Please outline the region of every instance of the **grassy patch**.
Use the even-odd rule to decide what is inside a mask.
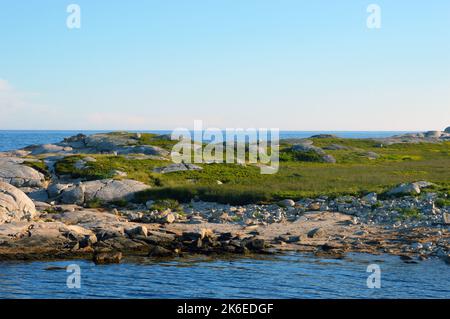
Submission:
[[[104,203],[99,199],[95,198],[95,199],[90,200],[87,202],[86,203],[86,207],[89,208],[100,208],[104,206]]]
[[[422,214],[418,209],[414,208],[409,208],[399,211],[400,215],[399,219],[402,220],[416,219],[420,219],[422,216]]]
[[[252,165],[243,166],[236,164],[198,164],[204,169],[197,171],[187,171],[165,174],[153,173],[153,168],[168,165],[172,162],[146,159],[130,159],[123,156],[101,155],[88,155],[96,158],[97,162],[89,162],[84,170],[76,170],[73,165],[84,155],[68,157],[56,164],[56,173],[90,180],[95,179],[111,178],[111,172],[116,169],[127,173],[127,178],[141,181],[154,187],[140,194],[140,200],[145,201],[149,199],[174,199],[185,203],[193,199],[199,199],[234,204],[275,201],[286,198],[294,199],[324,195],[332,197],[342,195],[357,195],[373,192],[381,193],[401,183],[426,180],[438,185],[434,192],[450,192],[450,142],[435,144],[430,143],[412,144],[397,144],[381,147],[378,142],[369,140],[333,139],[315,139],[313,144],[322,147],[332,144],[346,145],[346,149],[326,150],[327,154],[334,156],[338,162],[334,164],[296,158],[294,153],[288,151],[289,145],[283,142],[280,148],[281,163],[278,173],[271,175],[261,175],[259,167]],[[376,152],[380,157],[370,160],[367,156],[367,152]],[[151,144],[151,139],[156,136],[147,136],[145,142]]]
[[[150,210],[156,210],[160,212],[168,210],[170,210],[174,212],[181,212],[183,211],[182,207],[178,201],[174,199],[159,199],[161,200],[156,200],[154,204],[150,207]]]
[[[440,198],[435,201],[435,205],[439,208],[450,207],[450,199],[446,199]]]

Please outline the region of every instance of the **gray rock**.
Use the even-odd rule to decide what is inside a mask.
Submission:
[[[368,203],[373,204],[377,202],[377,193],[370,193],[361,198],[362,200],[363,201]]]
[[[184,163],[181,163],[177,164],[173,164],[163,167],[158,167],[153,169],[153,172],[163,174],[176,172],[183,171],[202,170],[203,168],[199,166],[192,164]]]
[[[291,199],[285,199],[283,200],[278,203],[280,205],[278,206],[285,207],[291,207],[295,206],[295,201],[294,201]]]
[[[85,194],[85,189],[84,185],[80,185],[76,186],[73,186],[64,191],[62,195],[61,202],[65,204],[72,204],[81,205],[84,203],[85,199],[84,192]]]
[[[73,186],[73,184],[69,184],[53,183],[48,186],[47,191],[50,199],[51,198],[55,198],[59,196],[63,191]]]
[[[44,185],[45,179],[44,175],[36,170],[28,166],[22,164],[26,159],[14,158],[7,157],[5,158],[0,158],[0,181],[5,182],[17,187],[41,187]]]
[[[95,181],[84,183],[85,189],[86,189],[85,196],[85,201],[92,199],[98,199],[104,202],[110,202],[118,200],[126,200],[130,201],[134,199],[135,194],[139,192],[150,188],[149,186],[143,183],[137,181],[124,179],[125,180],[113,180],[109,179],[107,180]]]
[[[405,195],[420,194],[421,191],[419,185],[415,183],[404,183],[390,190],[387,194],[390,195]]]
[[[27,192],[27,196],[33,200],[33,201],[46,202],[49,200],[48,192],[44,189],[37,189],[39,190],[34,190],[28,193]]]
[[[134,238],[138,236],[142,236],[147,237],[148,230],[147,229],[145,226],[137,226],[137,227],[129,229],[126,229],[125,232],[130,238]]]
[[[129,201],[133,200],[136,193],[147,189],[150,187],[143,183],[137,181],[124,179],[125,180],[118,180],[107,179],[103,180],[100,180],[85,182],[81,185],[75,186],[60,184],[55,184],[51,186],[51,195],[55,195],[58,191],[61,196],[61,201],[66,204],[76,204],[80,205],[83,203],[93,200],[98,200],[105,203],[121,200],[125,200]]]
[[[302,144],[296,144],[291,147],[291,150],[295,151],[304,152],[314,152],[320,155],[325,155],[325,152],[321,148],[314,146],[310,144],[304,143],[300,143]]]
[[[35,206],[31,199],[24,193],[22,191],[11,185],[0,181],[0,224],[7,222],[26,220],[30,220],[36,215],[36,211]]]
[[[127,175],[127,173],[123,171],[118,170],[114,170],[111,172],[113,176],[124,177],[128,176]]]
[[[322,158],[325,163],[336,163],[336,159],[331,155],[324,155]]]
[[[446,133],[450,133],[450,126],[448,127],[443,131]]]
[[[26,147],[24,150],[29,151],[31,151],[31,155],[54,154],[52,153],[67,153],[73,151],[72,147],[68,146],[62,146],[54,144],[44,144],[42,145],[34,145]]]

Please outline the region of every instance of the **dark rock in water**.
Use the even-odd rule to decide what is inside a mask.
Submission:
[[[401,255],[400,258],[401,260],[406,261],[412,261],[413,259],[412,257],[405,255]]]
[[[170,250],[160,246],[156,246],[152,247],[148,255],[150,257],[169,257],[175,255],[173,254],[175,253]]]
[[[107,252],[101,252],[103,253],[98,253],[94,254],[93,260],[95,264],[113,264],[120,263],[120,262],[122,258],[122,253],[120,252],[109,253]]]
[[[265,239],[255,238],[253,239],[252,239],[245,244],[245,247],[253,251],[260,251],[264,249],[265,247]]]
[[[65,270],[68,268],[64,267],[54,266],[51,266],[47,267],[43,270],[50,271]]]
[[[450,254],[446,256],[444,258],[445,263],[450,265]]]
[[[448,127],[443,131],[446,133],[450,133],[450,126]]]

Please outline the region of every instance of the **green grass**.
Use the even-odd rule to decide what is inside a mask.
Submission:
[[[435,205],[439,208],[450,207],[450,199],[439,198],[435,201]]]
[[[182,206],[180,204],[177,200],[173,199],[164,199],[162,200],[158,200],[151,206],[149,210],[151,211],[156,210],[160,212],[167,211],[165,210],[170,210],[173,212],[182,212],[183,210]]]
[[[148,133],[142,133],[140,138],[138,141],[138,145],[148,145],[157,146],[163,148],[167,150],[171,150],[172,148],[179,141],[173,141],[169,139],[165,138],[168,136]]]
[[[99,199],[95,198],[95,199],[90,200],[86,203],[86,207],[89,208],[100,208],[104,206],[104,203]]]
[[[401,220],[420,219],[421,219],[422,215],[422,214],[418,209],[414,208],[407,208],[409,209],[404,209],[399,212],[400,214],[399,219]]]
[[[400,183],[426,180],[436,184],[435,192],[448,192],[450,188],[450,142],[441,143],[401,144],[379,147],[379,143],[371,140],[345,139],[314,139],[314,145],[323,147],[332,144],[340,144],[349,148],[344,150],[326,150],[325,152],[335,157],[338,163],[324,163],[308,158],[299,157],[295,154],[287,151],[288,145],[283,142],[280,147],[280,168],[278,173],[273,175],[261,175],[258,167],[251,165],[243,166],[235,164],[199,164],[204,170],[162,174],[152,173],[153,168],[170,164],[170,161],[128,159],[122,156],[100,155],[93,155],[98,161],[88,163],[88,169],[76,170],[73,166],[75,162],[85,156],[68,157],[56,164],[56,173],[90,180],[95,179],[112,178],[111,173],[114,169],[127,172],[127,178],[138,180],[154,187],[140,195],[140,200],[157,199],[173,199],[183,202],[195,198],[233,204],[274,201],[285,198],[298,198],[324,195],[335,196],[347,194],[358,195],[373,192],[381,193]],[[377,153],[380,157],[370,160],[366,155],[368,151]],[[151,144],[156,136],[143,136],[145,143]],[[218,185],[218,180],[224,184]]]

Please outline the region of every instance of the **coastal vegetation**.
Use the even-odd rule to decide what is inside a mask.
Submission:
[[[383,146],[379,141],[367,139],[347,139],[330,137],[310,139],[315,147],[319,148],[335,159],[335,163],[324,162],[319,153],[312,151],[301,152],[293,150],[292,146],[300,141],[294,140],[280,141],[280,168],[277,174],[269,175],[261,175],[258,165],[247,165],[219,163],[205,164],[197,164],[203,170],[189,170],[164,174],[153,172],[155,168],[169,165],[168,160],[149,158],[140,158],[123,155],[100,154],[88,155],[95,159],[82,168],[77,168],[76,163],[87,156],[82,154],[66,157],[55,164],[56,174],[89,180],[113,178],[120,179],[125,177],[114,175],[118,171],[125,172],[128,178],[146,183],[153,187],[137,196],[143,201],[147,199],[173,199],[183,202],[198,199],[234,204],[242,204],[254,202],[268,202],[288,198],[299,198],[323,196],[360,195],[370,192],[383,193],[396,184],[424,180],[432,182],[436,191],[446,193],[450,192],[450,142],[432,143],[397,143]],[[149,134],[139,136],[139,143],[151,144],[170,149],[174,142]]]

